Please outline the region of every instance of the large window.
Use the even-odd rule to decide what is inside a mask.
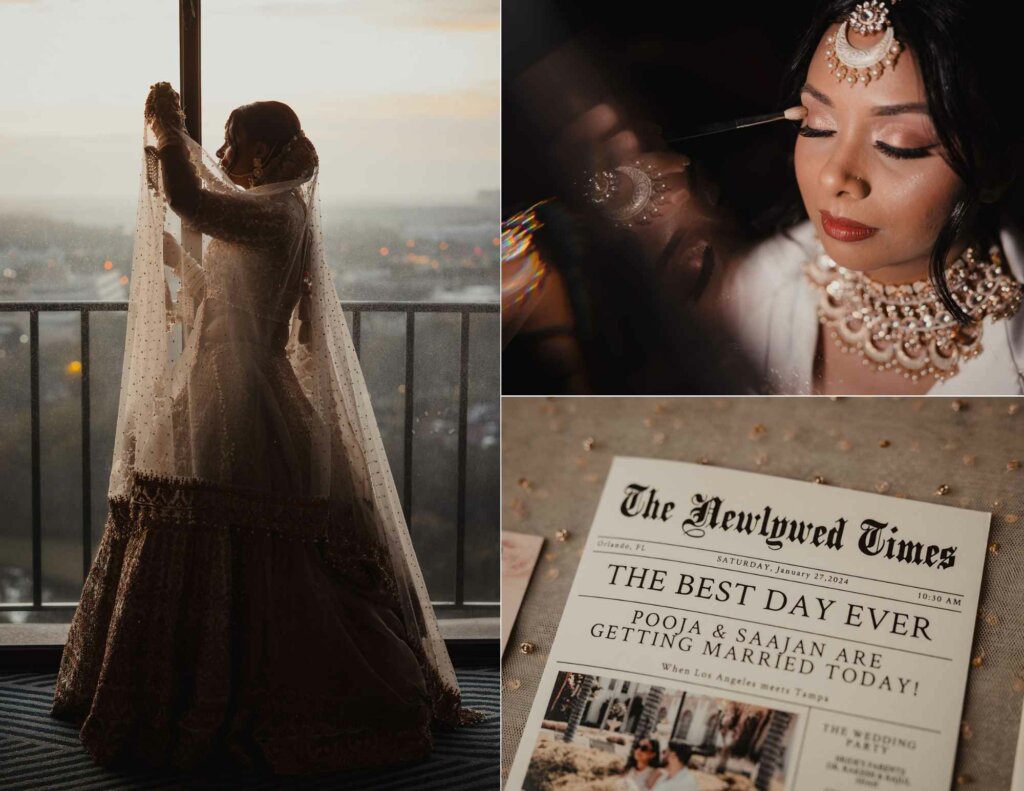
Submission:
[[[495,313],[394,310],[397,302],[478,304],[497,302],[499,3],[366,0],[340,3],[221,0],[203,5],[184,0],[182,14],[197,11],[201,25],[202,142],[211,153],[219,146],[229,110],[254,99],[279,99],[293,106],[321,156],[320,196],[328,260],[343,300],[360,300],[358,330],[364,371],[433,599],[439,602],[497,601],[498,489],[498,319]],[[179,3],[118,0],[28,0],[0,5],[0,200],[0,302],[37,305],[35,331],[32,310],[0,311],[0,406],[7,416],[0,440],[0,604],[75,602],[85,571],[84,526],[95,549],[104,523],[125,326],[123,310],[55,311],[45,307],[55,302],[122,302],[130,291],[131,236],[138,188],[143,101],[151,83],[164,79],[180,87]],[[67,620],[70,608],[58,611],[0,612],[0,620]],[[89,372],[88,409],[83,409],[82,366]],[[454,549],[461,533],[465,564],[460,574]],[[32,546],[36,524],[43,542]]]

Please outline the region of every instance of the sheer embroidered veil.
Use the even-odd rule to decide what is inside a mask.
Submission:
[[[285,513],[302,518],[290,531],[317,543],[324,561],[383,591],[400,610],[409,643],[424,669],[436,719],[454,724],[474,720],[473,713],[462,709],[457,681],[419,567],[339,297],[324,257],[317,194],[318,167],[315,149],[301,132],[265,164],[265,183],[246,190],[233,183],[210,155],[181,131],[175,144],[184,146],[201,183],[199,220],[184,222],[188,252],[164,234],[172,218],[155,136],[147,123],[134,243],[125,350],[109,496],[112,505],[135,510],[167,506],[146,501],[141,491],[147,480],[171,480],[186,501],[192,485],[220,494],[221,501],[234,503],[221,517],[244,529],[247,518],[277,529],[268,514]],[[266,399],[248,402],[264,385],[268,364],[292,383],[292,396],[268,407]],[[226,382],[217,376],[215,346],[232,358],[231,371],[244,371],[243,382]],[[210,414],[232,414],[234,408],[251,416],[242,429]],[[260,452],[250,452],[259,437],[270,445]]]

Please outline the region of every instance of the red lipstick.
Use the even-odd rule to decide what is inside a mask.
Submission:
[[[833,238],[845,242],[853,242],[862,240],[870,237],[876,233],[879,229],[845,218],[839,218],[835,217],[825,210],[820,211],[824,231]]]

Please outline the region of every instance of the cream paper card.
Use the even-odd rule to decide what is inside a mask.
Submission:
[[[510,531],[501,531],[501,629],[500,652],[503,656],[509,638],[539,556],[543,542],[543,537]]]
[[[655,790],[722,788],[768,791],[846,791],[950,788],[990,522],[990,514],[681,462],[619,457],[614,459],[506,787],[510,789],[582,788],[635,791],[657,770],[665,776]],[[650,770],[645,754],[667,764]],[[631,755],[642,760],[638,768],[625,767]]]

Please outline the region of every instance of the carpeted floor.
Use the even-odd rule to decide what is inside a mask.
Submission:
[[[126,774],[113,772],[94,765],[79,741],[76,727],[49,717],[55,682],[55,673],[0,674],[0,789],[45,789],[49,791],[89,789],[264,789],[292,788],[442,791],[492,791],[499,787],[499,677],[497,669],[458,669],[464,704],[489,713],[485,722],[472,727],[437,732],[435,750],[430,760],[419,764],[371,772],[365,771],[331,775],[303,781],[288,781],[282,778],[262,779],[233,772],[211,775]]]

